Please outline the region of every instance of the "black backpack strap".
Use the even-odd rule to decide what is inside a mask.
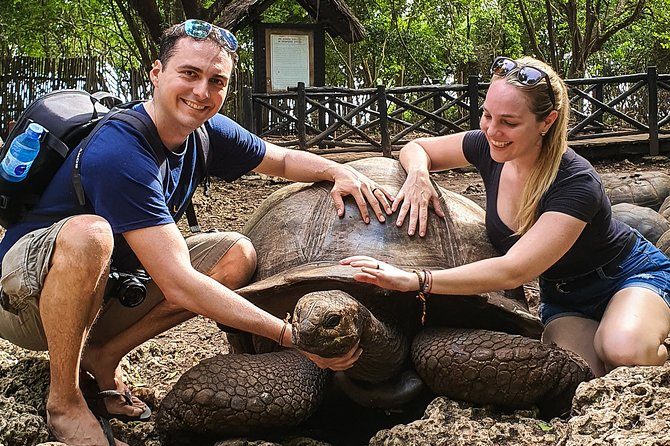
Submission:
[[[187,207],[185,211],[190,232],[194,234],[202,231],[197,220],[197,217],[193,203],[191,199],[189,199]]]
[[[195,131],[197,150],[198,157],[202,171],[201,173],[203,180],[204,192],[205,196],[209,196],[209,188],[210,184],[209,169],[211,163],[210,144],[210,140],[207,123],[205,123]]]
[[[200,167],[201,165],[205,197],[209,195],[209,187],[210,181],[208,173],[208,169],[210,161],[209,151],[210,147],[209,138],[209,134],[205,125],[204,125],[195,130],[196,144],[197,154]],[[189,198],[188,204],[186,210],[186,215],[189,227],[191,233],[196,233],[201,232],[194,206],[191,198]]]
[[[42,135],[42,140],[50,147],[55,151],[64,159],[66,158],[70,151],[66,144],[60,140],[57,136],[54,136],[51,132],[47,131]]]
[[[99,129],[105,123],[109,120],[114,119],[122,121],[128,124],[140,132],[147,140],[161,172],[163,178],[167,177],[167,165],[162,143],[152,120],[147,116],[134,110],[128,109],[113,109],[100,121],[80,145],[76,155],[73,171],[72,181],[79,204],[83,206],[86,204],[85,195],[81,181],[81,163],[82,157],[89,144],[92,137]]]

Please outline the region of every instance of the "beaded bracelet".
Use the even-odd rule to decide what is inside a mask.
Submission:
[[[425,326],[426,314],[426,299],[428,295],[428,291],[432,286],[432,276],[429,271],[423,270],[420,272],[416,270],[412,270],[417,276],[419,280],[419,288],[416,297],[421,303],[421,324]]]
[[[424,278],[418,270],[413,270],[413,272],[417,275],[419,283],[419,286],[418,291],[420,292],[423,290],[424,286]]]

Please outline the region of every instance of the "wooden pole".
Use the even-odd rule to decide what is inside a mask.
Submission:
[[[306,103],[305,82],[299,82],[297,90],[296,109],[296,131],[298,135],[299,146],[301,150],[307,150],[306,135],[306,128],[305,124],[306,118]]]
[[[245,85],[243,88],[243,125],[246,129],[250,131],[254,131],[254,121],[253,104],[252,87]]]
[[[386,89],[384,85],[377,85],[377,106],[379,115],[381,142],[381,146],[384,157],[392,158],[391,152],[392,150],[390,139],[388,124],[387,106]]]
[[[658,115],[658,96],[657,73],[657,69],[654,65],[647,68],[648,86],[648,90],[649,130],[649,152],[653,157],[660,154],[659,146]]]
[[[479,75],[469,75],[468,80],[469,113],[470,115],[470,130],[479,129],[479,98],[478,91]]]

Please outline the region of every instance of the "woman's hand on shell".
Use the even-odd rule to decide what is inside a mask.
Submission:
[[[351,350],[341,357],[329,358],[325,358],[318,355],[300,350],[304,355],[322,369],[330,369],[334,371],[342,371],[351,368],[358,359],[362,353],[362,350],[357,343]]]
[[[415,234],[418,224],[419,235],[423,238],[426,234],[429,211],[431,204],[437,215],[443,218],[445,215],[441,206],[438,193],[431,183],[428,172],[409,172],[401,189],[398,193],[393,202],[391,208],[393,212],[399,209],[396,225],[400,227],[404,222],[407,215],[409,215],[408,228],[408,233],[410,236]]]
[[[373,284],[380,287],[391,290],[395,290],[404,292],[409,291],[416,291],[419,287],[418,278],[416,274],[400,269],[389,264],[368,256],[352,256],[341,260],[340,264],[345,265],[349,265],[355,268],[360,268],[360,272],[354,274],[353,278],[357,281]]]

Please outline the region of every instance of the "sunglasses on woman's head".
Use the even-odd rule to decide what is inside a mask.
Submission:
[[[205,21],[196,19],[190,19],[183,22],[184,31],[187,35],[196,39],[206,39],[215,30],[217,39],[223,44],[227,51],[234,53],[236,52],[239,46],[238,41],[231,31],[211,24]]]
[[[524,65],[520,66],[515,60],[505,57],[497,57],[494,61],[490,70],[490,74],[502,77],[506,77],[514,73],[517,81],[521,84],[527,86],[534,86],[544,79],[548,88],[548,94],[555,109],[556,103],[554,94],[548,74],[540,69],[530,66]]]

